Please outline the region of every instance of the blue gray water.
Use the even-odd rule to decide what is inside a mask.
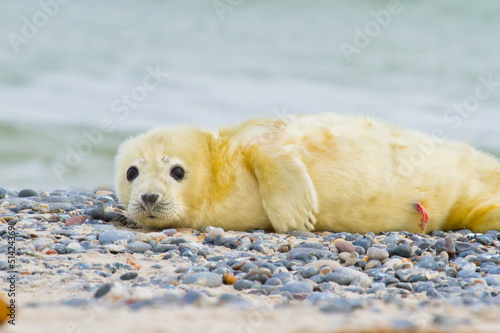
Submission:
[[[351,114],[366,114],[430,133],[440,129],[447,138],[470,142],[487,151],[500,152],[500,60],[500,1],[406,1],[402,2],[341,0],[333,1],[144,1],[122,0],[96,1],[45,0],[41,1],[16,0],[3,3],[0,15],[0,186],[16,189],[24,188],[49,189],[75,187],[91,189],[97,186],[112,186],[113,157],[117,144],[128,135],[160,125],[190,123],[212,128],[258,116],[273,116],[291,113],[333,112]],[[80,159],[72,155],[78,148]]]

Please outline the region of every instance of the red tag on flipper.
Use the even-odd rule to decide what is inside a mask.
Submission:
[[[417,202],[415,205],[415,209],[416,209],[418,213],[422,215],[420,226],[423,234],[425,231],[426,226],[429,220],[429,216],[427,211],[420,202]]]

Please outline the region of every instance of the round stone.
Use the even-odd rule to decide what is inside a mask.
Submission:
[[[152,249],[153,252],[160,253],[168,252],[168,251],[177,249],[178,247],[178,246],[171,244],[156,244]]]
[[[327,266],[329,267],[333,270],[335,270],[342,266],[340,264],[340,263],[336,261],[332,260],[316,260],[318,261],[314,261],[310,262],[303,267],[307,268],[313,266],[317,268],[319,271],[323,266]]]
[[[488,286],[499,287],[500,287],[500,279],[494,276],[488,275],[484,277],[484,279],[488,285]]]
[[[362,287],[364,289],[370,288],[372,284],[372,280],[370,277],[366,276],[358,276],[351,281],[351,285],[356,286]]]
[[[131,231],[119,230],[107,230],[100,233],[98,238],[101,245],[111,244],[119,240],[124,239],[128,241],[131,241],[134,237],[134,233],[130,232]]]
[[[129,250],[136,253],[143,253],[147,251],[152,249],[152,247],[150,244],[139,241],[134,241],[132,242],[127,244],[126,247]]]
[[[350,266],[354,265],[357,261],[358,259],[358,255],[357,253],[343,252],[339,254],[339,258],[343,263],[344,261],[345,266]]]
[[[372,241],[370,239],[366,238],[362,239],[356,240],[351,243],[356,246],[360,246],[364,248],[366,252],[372,245]]]
[[[272,276],[272,272],[267,268],[263,267],[258,267],[260,268],[255,268],[251,270],[246,274],[243,277],[243,279],[249,279],[253,276],[258,275],[264,275],[268,277],[268,278]],[[266,280],[267,282],[267,279]]]
[[[427,278],[424,270],[416,268],[412,268],[410,269],[400,269],[396,271],[395,275],[400,281],[405,282],[410,282],[427,281]]]
[[[20,191],[17,196],[21,198],[30,197],[39,197],[40,195],[39,193],[31,189],[24,189]]]
[[[269,279],[265,282],[266,285],[279,286],[283,284],[281,280],[278,278],[274,277]]]
[[[222,228],[218,228],[212,227],[207,234],[207,237],[213,237],[211,238],[215,239],[220,235],[223,239],[224,237],[224,230]]]
[[[252,287],[254,283],[255,282],[243,279],[239,279],[233,285],[235,290],[243,290],[252,288]]]
[[[65,221],[65,226],[77,225],[81,225],[86,220],[86,216],[73,216],[71,217]]]
[[[301,274],[304,278],[309,278],[317,274],[318,274],[318,269],[316,267],[312,266],[310,266],[302,271]]]
[[[482,244],[487,245],[492,245],[494,238],[495,237],[491,234],[484,234],[476,236],[476,240]]]
[[[389,258],[389,254],[386,250],[374,247],[370,247],[366,253],[370,261],[371,260],[378,260],[383,261]]]
[[[223,280],[224,284],[230,285],[234,285],[235,282],[238,281],[238,278],[235,276],[227,272],[223,274]]]
[[[59,254],[65,254],[66,252],[66,246],[64,244],[60,243],[56,243],[54,246],[54,250]]]
[[[456,252],[455,247],[455,242],[453,238],[451,236],[447,235],[445,238],[444,250],[448,253],[449,257],[454,257]]]
[[[37,238],[33,243],[33,245],[36,251],[41,251],[54,245],[54,241],[52,239],[48,238],[43,238],[43,237],[41,238]]]
[[[215,273],[209,272],[202,272],[198,273],[194,273],[186,276],[183,281],[184,284],[193,284],[206,287],[217,287],[221,285],[222,283],[222,277],[219,275]]]
[[[396,247],[392,250],[390,254],[393,255],[397,255],[403,257],[408,258],[411,256],[412,250],[411,246],[407,243],[404,243]]]
[[[364,270],[367,271],[372,269],[377,268],[381,266],[381,262],[379,260],[373,259],[375,260],[369,260],[364,267]]]
[[[344,313],[348,313],[354,310],[353,304],[351,304],[351,301],[347,299],[339,297],[335,297],[335,298],[328,300],[325,304],[320,307],[321,311],[329,313],[332,312]]]
[[[312,283],[308,282],[291,282],[287,284],[282,286],[277,289],[278,292],[288,292],[292,294],[297,294],[310,293],[313,291],[313,287]]]
[[[112,244],[108,244],[103,246],[110,251],[109,252],[111,253],[118,253],[122,252],[126,249],[125,246],[121,245]]]
[[[131,280],[132,280],[138,277],[138,273],[136,272],[127,272],[120,276],[120,279],[124,281]]]
[[[81,247],[80,243],[76,242],[71,242],[73,243],[69,243],[66,247],[66,252],[69,253],[82,252],[85,250]]]
[[[338,252],[341,253],[345,252],[352,253],[356,252],[356,248],[355,247],[352,243],[345,241],[340,241],[335,243],[335,246]]]
[[[353,277],[346,274],[344,274],[336,272],[331,272],[333,273],[329,273],[324,276],[324,281],[327,282],[334,282],[340,285],[346,285],[344,286],[350,285],[350,284],[354,278]]]
[[[426,255],[421,259],[419,261],[415,266],[415,267],[425,269],[437,270],[439,269],[439,265],[436,261],[435,263],[434,257],[430,255]]]
[[[109,293],[113,286],[113,284],[111,283],[105,283],[107,284],[103,284],[99,289],[98,288],[94,295],[94,298],[98,299],[104,296]]]

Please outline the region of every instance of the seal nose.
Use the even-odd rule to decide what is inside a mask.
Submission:
[[[145,205],[152,206],[155,204],[159,197],[159,195],[157,194],[152,193],[149,193],[141,195],[141,198]]]

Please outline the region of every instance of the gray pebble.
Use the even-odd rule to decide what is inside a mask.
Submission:
[[[42,201],[46,203],[59,203],[70,204],[72,203],[70,199],[68,197],[64,196],[50,196],[48,197],[43,199]]]
[[[369,260],[376,260],[383,261],[389,258],[389,254],[386,250],[374,247],[370,247],[367,252],[366,255],[368,256]]]
[[[278,292],[290,292],[291,294],[295,294],[310,293],[313,291],[313,287],[312,283],[306,282],[291,282],[278,288]]]
[[[66,246],[64,244],[60,243],[56,243],[54,246],[54,250],[59,254],[65,254],[66,252]]]
[[[308,267],[301,272],[301,275],[305,278],[309,278],[313,276],[318,274],[318,268],[314,267],[316,266],[311,266],[309,267]]]
[[[494,268],[488,271],[490,272],[487,273],[492,274],[500,275],[500,266],[498,266]]]
[[[90,300],[85,298],[73,298],[62,302],[61,305],[67,306],[82,307],[87,306],[90,302]]]
[[[50,203],[49,206],[49,212],[55,212],[59,210],[66,211],[64,212],[76,210],[74,209],[77,209],[73,207],[72,204],[66,203]]]
[[[397,255],[405,258],[409,258],[411,256],[412,250],[411,246],[407,243],[406,242],[396,247],[390,251],[391,256],[393,255]]]
[[[219,298],[219,304],[222,305],[228,305],[235,306],[241,308],[241,307],[245,308],[250,306],[250,303],[244,299],[239,295],[234,294],[230,293],[223,293]]]
[[[273,293],[279,288],[278,286],[268,285],[261,285],[257,287],[257,292],[261,293],[264,295],[269,295]]]
[[[364,270],[367,271],[376,268],[381,267],[382,263],[381,264],[380,260],[372,259],[374,260],[369,260],[364,266]]]
[[[363,307],[363,300],[359,299],[355,299],[349,300],[345,298],[336,297],[325,302],[325,304],[320,307],[320,310],[328,313],[333,312],[344,313],[348,313],[352,311],[356,308]]]
[[[336,297],[332,294],[327,292],[314,292],[312,293],[306,297],[305,301],[312,303],[312,305],[315,305],[324,301],[333,299]]]
[[[299,231],[297,231],[293,230],[295,231],[290,231],[289,233],[291,236],[298,237],[314,238],[317,236],[313,233],[301,230]]]
[[[69,243],[66,247],[66,253],[74,253],[83,252],[85,251],[80,244],[81,243],[75,242],[71,242],[73,243]]]
[[[454,238],[449,235],[448,234],[445,238],[444,250],[448,253],[449,257],[454,257],[456,253],[455,244]]]
[[[249,279],[254,276],[258,275],[262,275],[267,276],[267,278],[271,277],[272,276],[272,272],[267,268],[263,267],[258,267],[260,268],[255,268],[250,270],[248,273],[243,276],[243,279]],[[266,280],[267,282],[267,279]]]
[[[366,253],[366,251],[364,247],[357,245],[355,247],[356,251],[358,254],[358,255],[362,256],[360,255],[365,255]]]
[[[309,248],[295,248],[293,249],[287,253],[287,260],[293,260],[293,257],[303,253],[304,254],[308,254],[308,255],[316,257],[318,259],[324,258],[332,256],[331,252],[326,250],[321,250]]]
[[[430,255],[427,255],[422,258],[419,261],[415,266],[415,267],[424,269],[437,270],[439,269],[439,264],[436,262],[435,261],[434,257]]]
[[[416,327],[414,323],[407,319],[394,319],[396,320],[392,320],[391,325],[394,330],[399,331],[403,331],[408,332],[406,331],[411,331],[415,330],[415,326]]]
[[[31,189],[24,189],[20,191],[19,192],[17,195],[19,198],[30,197],[39,197],[40,195],[39,193]]]
[[[90,208],[88,208],[84,210],[84,214],[93,218],[97,220],[105,220],[106,217],[104,207],[102,206],[93,206]]]
[[[152,247],[150,244],[139,241],[134,241],[132,242],[127,244],[126,247],[129,250],[135,253],[143,253],[147,251],[152,249]]]
[[[281,272],[273,274],[273,278],[277,278],[280,279],[283,284],[285,284],[292,280],[292,275],[288,272]]]
[[[281,280],[278,278],[274,277],[269,279],[265,282],[265,285],[280,286],[283,284]]]
[[[372,294],[371,293],[375,294],[380,292],[384,292],[386,291],[386,287],[385,283],[381,283],[377,282],[376,283],[372,283],[371,287],[367,290],[367,294],[368,293]]]
[[[214,238],[214,240],[213,244],[217,246],[222,246],[223,242],[223,236],[221,235],[216,235],[218,236]]]
[[[138,273],[136,272],[127,272],[120,276],[120,279],[124,281],[131,280],[132,280],[138,277]]]
[[[257,266],[253,264],[248,262],[249,263],[245,263],[243,267],[242,266],[241,271],[247,273],[257,268]]]
[[[359,277],[355,277],[351,282],[350,285],[354,286],[358,286],[364,289],[370,288],[372,284],[372,279],[367,276],[357,276]]]
[[[179,248],[175,245],[171,244],[161,244],[161,243],[152,247],[152,251],[158,253],[162,253]]]
[[[73,269],[88,270],[92,268],[92,266],[91,265],[85,262],[81,262],[83,263],[78,263],[74,265],[71,269]]]
[[[489,234],[484,234],[476,236],[476,240],[482,244],[487,245],[492,245],[492,244],[496,237],[493,236],[495,235]]]
[[[184,284],[195,284],[200,286],[211,287],[217,287],[221,285],[222,283],[222,277],[219,275],[215,273],[207,272],[201,272],[199,273],[194,273],[186,276],[183,281]]]
[[[427,281],[426,275],[425,274],[425,270],[420,269],[416,268],[412,268],[408,269],[401,269],[397,270],[395,274],[398,279],[403,282],[412,282],[423,281]]]
[[[340,285],[346,285],[344,286],[350,285],[354,277],[350,276],[349,275],[335,272],[331,272],[333,273],[329,273],[324,276],[324,281],[327,282],[334,282],[339,284]]]
[[[305,242],[298,245],[297,248],[306,248],[317,249],[321,250],[325,249],[325,246],[323,244],[317,243],[307,243]]]
[[[500,279],[494,276],[488,275],[484,277],[484,279],[488,285],[489,286],[491,286],[500,287]]]
[[[100,233],[98,238],[101,245],[111,244],[119,240],[125,240],[128,242],[132,240],[135,236],[133,232],[122,230],[111,230],[107,231],[104,231]]]
[[[36,251],[42,251],[47,248],[49,248],[54,245],[54,241],[53,240],[49,238],[45,238],[41,237],[42,238],[37,238],[33,243],[33,245]]]
[[[370,239],[364,238],[365,239],[360,239],[355,241],[354,240],[352,244],[356,246],[360,246],[364,248],[366,252],[372,245],[372,241]]]
[[[235,290],[240,290],[251,289],[254,284],[254,282],[252,281],[241,279],[240,279],[236,281],[233,286]]]
[[[96,274],[106,278],[107,277],[111,276],[111,274],[100,270],[96,270],[95,272]]]
[[[105,283],[107,284],[103,284],[99,289],[97,289],[94,295],[94,298],[98,299],[106,295],[112,289],[113,285],[114,284],[109,283]]]

